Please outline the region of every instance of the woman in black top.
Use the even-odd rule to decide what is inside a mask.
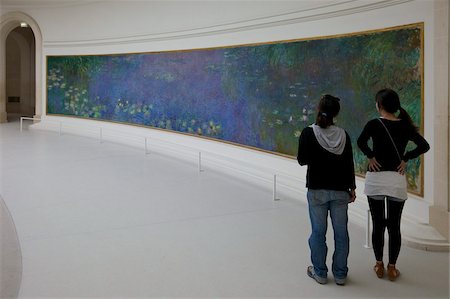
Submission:
[[[332,270],[336,284],[341,285],[345,284],[348,271],[347,262],[349,250],[349,240],[347,227],[348,217],[348,203],[355,201],[355,180],[351,141],[349,135],[341,128],[334,126],[333,119],[338,113],[340,109],[339,99],[330,95],[324,95],[319,103],[316,123],[304,129],[299,139],[298,158],[299,165],[308,165],[306,181],[308,205],[312,231],[309,241],[312,265],[307,268],[307,274],[321,284],[326,284],[328,269],[326,265],[326,257],[327,253],[326,236],[328,217],[328,211],[331,217],[334,232],[335,246],[335,251],[333,255],[333,261]]]
[[[429,144],[418,132],[409,115],[400,105],[400,101],[396,92],[390,89],[382,89],[376,95],[376,106],[381,118],[371,120],[367,123],[357,141],[359,147],[369,160],[368,169],[366,175],[365,194],[367,195],[373,223],[372,243],[376,260],[374,270],[379,278],[384,277],[383,253],[385,228],[388,227],[389,239],[389,263],[387,269],[389,279],[394,282],[400,273],[395,266],[400,251],[401,243],[400,223],[404,203],[407,198],[406,181],[405,174],[407,162],[419,156],[429,150]],[[407,144],[410,140],[417,145],[413,150],[405,152]],[[368,147],[368,140],[372,138],[373,148]],[[385,200],[387,204],[387,216],[385,216]],[[398,117],[394,114],[400,109]]]

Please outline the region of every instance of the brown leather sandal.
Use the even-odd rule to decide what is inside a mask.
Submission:
[[[383,261],[377,261],[373,269],[374,269],[375,272],[378,278],[382,278],[384,277],[384,273],[385,269],[384,270],[384,265]]]
[[[398,277],[400,275],[400,271],[397,269],[396,269],[395,265],[393,265],[389,264],[387,267],[388,277],[390,281],[395,281]]]

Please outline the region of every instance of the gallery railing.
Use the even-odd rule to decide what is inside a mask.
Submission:
[[[200,173],[205,171],[202,162],[206,159],[202,158],[202,154],[219,157],[223,160],[231,157],[218,154],[214,152],[203,150],[199,150],[196,148],[152,137],[145,136],[138,134],[134,134],[134,137],[138,137],[142,138],[144,153],[146,155],[150,154],[149,145],[149,140],[157,141],[153,144],[156,145],[156,142],[168,144],[172,150],[181,147],[187,149],[195,154],[197,161],[199,174]],[[275,202],[280,200],[277,194],[277,188],[280,184],[276,182],[278,177],[282,177],[292,179],[291,175],[266,167],[257,165],[259,169],[265,169],[265,173],[270,173],[273,175],[269,178],[243,171],[239,169],[221,164],[218,166],[245,174],[264,181],[270,182],[272,185],[272,198]],[[33,117],[20,117],[20,132],[23,132],[23,121],[28,120],[54,123],[58,124],[58,130],[60,137],[63,133],[63,121],[50,120]],[[365,237],[365,241],[364,248],[371,248],[370,243],[370,211],[367,209]],[[104,143],[104,128],[97,126],[91,126],[98,130],[98,138],[100,143]],[[244,161],[231,158],[233,162],[241,164],[243,163],[251,166],[255,166],[250,163]],[[108,128],[108,131],[111,131],[129,136],[129,132],[125,133],[118,130]],[[289,188],[288,186],[284,185],[284,187]]]

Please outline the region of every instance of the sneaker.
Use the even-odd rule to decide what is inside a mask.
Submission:
[[[344,286],[346,283],[346,278],[337,278],[335,277],[334,279],[336,284],[340,286]]]
[[[327,282],[327,278],[325,277],[321,277],[316,274],[314,270],[313,266],[308,266],[307,269],[307,275],[315,280],[317,283],[322,284],[326,284]]]

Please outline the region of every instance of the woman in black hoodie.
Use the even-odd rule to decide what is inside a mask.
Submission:
[[[345,130],[334,125],[333,119],[338,115],[340,109],[339,98],[329,95],[324,95],[319,102],[316,123],[304,129],[299,139],[299,145],[297,158],[300,165],[307,165],[306,187],[308,188],[307,195],[312,232],[309,241],[312,265],[307,268],[307,274],[321,284],[327,283],[327,274],[326,257],[327,253],[326,236],[328,216],[329,211],[334,231],[335,249],[333,256],[332,270],[336,284],[341,285],[345,284],[348,271],[347,262],[349,250],[349,239],[347,226],[348,220],[348,203],[355,201],[355,177],[351,141],[349,136]]]

